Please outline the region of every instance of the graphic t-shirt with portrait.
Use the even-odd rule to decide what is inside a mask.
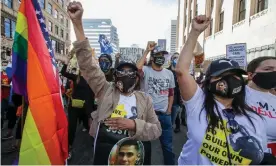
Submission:
[[[108,161],[112,163],[115,162],[114,156],[114,154],[116,159],[117,152],[112,152],[112,150],[118,146],[119,142],[128,137],[129,137],[128,130],[116,130],[112,129],[108,126],[107,126],[103,123],[102,122],[99,126],[98,133],[95,140],[94,153],[95,151],[94,165],[108,165]],[[136,119],[137,117],[136,97],[134,93],[130,96],[126,96],[120,95],[120,98],[118,104],[115,108],[110,116],[110,118],[114,118],[118,117],[132,119]],[[142,152],[139,152],[139,154],[144,154],[144,148],[142,148]],[[142,144],[144,146],[142,142],[138,141],[138,144]],[[112,159],[108,159],[111,157],[109,156],[113,156]],[[141,163],[140,159],[139,162],[136,163]],[[139,148],[138,151],[140,151]]]
[[[155,111],[166,112],[168,108],[169,89],[171,89],[175,88],[175,84],[174,77],[173,73],[169,70],[164,68],[160,71],[156,71],[151,68],[152,67],[144,66],[143,69],[144,77],[142,83],[141,81],[142,91],[143,91],[151,96],[153,101],[154,109]]]
[[[226,111],[224,106],[216,100],[218,111],[217,115],[222,117],[223,123],[219,123],[214,132],[207,130],[208,122],[207,124],[206,112],[203,106],[205,95],[203,90],[198,86],[195,94],[189,101],[185,101],[185,105],[187,117],[187,122],[188,130],[187,135],[188,139],[183,148],[178,161],[179,165],[229,165],[231,160],[231,164],[240,165],[259,164],[263,158],[263,152],[266,151],[266,135],[262,133],[265,130],[264,121],[257,115],[253,113],[249,113],[250,116],[255,128],[252,125],[248,119],[244,116],[240,116],[231,114],[231,111]],[[229,124],[233,124],[235,120],[238,124],[238,128],[233,133]]]
[[[258,91],[253,89],[248,86],[246,86],[246,101],[248,105],[252,107],[252,109],[265,118],[266,130],[267,137],[268,139],[268,148],[269,152],[276,156],[276,96],[275,96],[268,92],[264,92]]]
[[[121,117],[131,119],[135,119],[137,118],[137,114],[136,99],[135,95],[128,96],[120,95],[120,99],[118,104],[116,108],[113,112],[111,116],[111,118],[116,117]]]

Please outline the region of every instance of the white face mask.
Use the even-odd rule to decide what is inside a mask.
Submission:
[[[3,66],[1,67],[2,71],[6,70],[7,66]]]

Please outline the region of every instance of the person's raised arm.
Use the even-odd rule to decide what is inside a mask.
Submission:
[[[199,36],[208,26],[210,22],[209,18],[205,16],[201,15],[194,18],[192,22],[192,28],[190,32],[187,40],[185,44],[180,53],[180,58],[179,56],[178,62],[176,66],[176,71],[180,89],[182,97],[185,101],[187,101],[191,99],[195,93],[197,89],[197,85],[194,79],[190,74],[189,72],[189,68],[193,59],[193,52],[197,42],[197,40]]]
[[[143,54],[143,55],[139,61],[138,61],[136,65],[139,71],[142,71],[144,64],[146,60],[147,56],[150,52],[151,51],[153,50],[156,45],[156,43],[151,41],[149,43],[148,41],[147,47]]]
[[[68,13],[71,19],[74,29],[77,41],[73,44],[75,49],[76,55],[81,73],[95,94],[99,99],[101,98],[108,87],[109,87],[109,83],[107,82],[104,74],[101,70],[96,60],[92,55],[91,48],[89,42],[86,38],[84,32],[82,22],[83,9],[81,4],[82,3],[78,2],[73,1],[75,2],[70,2],[68,6]]]

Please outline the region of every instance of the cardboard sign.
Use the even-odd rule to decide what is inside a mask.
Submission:
[[[204,53],[202,53],[202,54],[194,56],[194,60],[195,68],[200,68],[202,63],[203,63],[204,59]]]
[[[237,62],[238,62],[238,63],[240,67],[244,67],[247,66],[247,50],[246,43],[239,43],[237,44],[231,44],[226,46],[226,58],[233,60]]]
[[[140,60],[143,55],[144,49],[131,47],[121,47],[120,50],[121,58],[122,60],[136,62]]]

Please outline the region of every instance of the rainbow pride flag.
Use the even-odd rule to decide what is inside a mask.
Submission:
[[[14,92],[22,95],[26,97],[29,107],[26,118],[23,133],[19,157],[19,165],[64,165],[68,155],[68,124],[62,103],[59,77],[49,36],[43,15],[37,0],[21,0],[21,4],[18,13],[15,36],[14,37],[12,61],[13,76],[12,77]]]

